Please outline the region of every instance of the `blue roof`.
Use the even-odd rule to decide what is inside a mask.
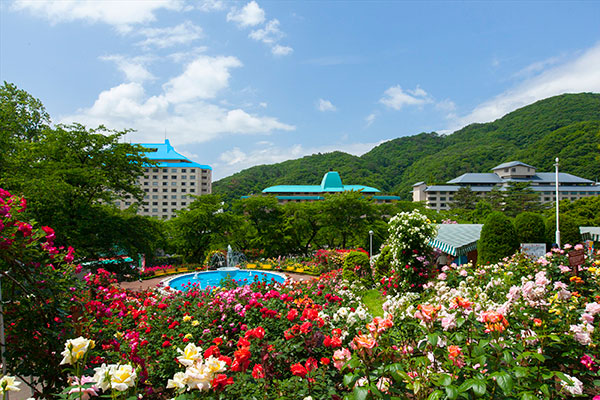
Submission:
[[[209,165],[203,165],[193,162],[181,154],[175,151],[174,147],[170,143],[166,138],[164,143],[140,143],[139,145],[147,149],[144,154],[147,158],[154,161],[158,161],[157,167],[194,167],[213,170]],[[178,161],[180,162],[173,162]]]
[[[575,184],[593,184],[593,181],[566,173],[559,172],[559,184],[570,184],[568,183]],[[543,172],[535,174],[535,176],[539,177],[540,181],[554,183],[555,181],[555,173],[549,172]]]
[[[518,166],[523,166],[535,169],[536,168],[532,166],[519,161],[510,161],[512,162],[507,162],[499,165],[493,168],[492,170],[507,168]]]
[[[494,173],[466,173],[446,182],[452,184],[460,184],[464,185],[469,184],[497,184],[503,182],[503,181],[499,176]]]
[[[342,182],[338,172],[331,171],[325,174],[320,185],[278,185],[265,188],[262,192],[265,193],[324,193],[350,191],[360,191],[364,193],[376,193],[380,191],[376,188],[360,185],[344,185]]]

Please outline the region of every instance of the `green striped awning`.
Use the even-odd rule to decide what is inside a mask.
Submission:
[[[587,240],[600,241],[600,227],[581,226],[583,227],[579,227],[579,230],[583,240]]]
[[[431,246],[451,255],[455,256],[465,255],[469,252],[477,248],[477,242],[480,236],[482,224],[442,224],[438,226],[438,233],[436,237],[428,242]]]

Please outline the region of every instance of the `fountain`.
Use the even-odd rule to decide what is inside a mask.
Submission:
[[[245,261],[245,256],[243,253],[239,252],[234,252],[232,249],[231,245],[228,245],[227,249],[226,262],[226,267],[221,267],[217,269],[220,270],[229,270],[236,269],[236,266],[240,264],[241,261]]]

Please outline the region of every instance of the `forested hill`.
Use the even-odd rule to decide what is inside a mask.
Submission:
[[[398,194],[407,199],[411,199],[411,186],[418,181],[425,181],[429,184],[441,183],[467,172],[490,172],[491,168],[503,162],[517,160],[533,165],[541,172],[552,171],[555,157],[560,157],[561,171],[596,180],[600,179],[600,94],[591,93],[561,95],[542,100],[512,112],[493,122],[481,124],[471,124],[449,135],[440,135],[434,132],[399,138],[383,143],[360,157],[340,152],[313,155],[276,164],[255,166],[213,183],[213,192],[231,199],[254,193],[259,193],[268,186],[283,184],[319,184],[324,174],[331,169],[339,172],[344,183],[374,186],[385,192]]]

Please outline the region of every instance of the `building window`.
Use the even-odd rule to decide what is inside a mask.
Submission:
[[[172,200],[173,199],[177,199],[177,195],[171,195]]]
[[[428,205],[430,205],[430,207],[436,207],[437,206],[436,203],[432,203]]]
[[[154,186],[158,186],[158,182],[152,182],[153,187]]]
[[[171,185],[173,186],[177,186],[177,182],[172,182]]]
[[[153,179],[158,179],[158,176],[157,175],[153,175],[152,178]]]
[[[186,189],[184,188],[180,190],[182,191],[180,192],[186,192]]]
[[[157,188],[153,188],[152,191],[153,192],[158,192],[158,189]]]
[[[177,169],[171,169],[171,173],[177,173]]]
[[[181,204],[182,206],[186,206],[187,203],[186,202],[182,202]]]
[[[158,205],[158,202],[152,202],[152,205]]]
[[[168,195],[163,195],[162,199],[163,198],[164,199],[168,199]]]
[[[171,202],[172,207],[173,206],[177,206],[177,202]]]
[[[180,172],[185,173],[186,171],[186,169],[184,168],[180,170],[182,171]]]
[[[168,188],[163,188],[163,192],[168,192]]]
[[[511,172],[516,172],[516,168],[511,168]]]
[[[196,178],[196,176],[194,175],[190,175],[190,179],[195,180]]]
[[[149,168],[145,168],[144,170],[145,172],[149,172]]]
[[[148,186],[148,182],[144,182],[144,186]]]
[[[441,203],[440,206],[442,208],[446,207],[446,204],[445,203]]]
[[[177,176],[176,175],[172,175],[171,178],[173,179],[177,179]]]
[[[177,190],[178,189],[173,189],[175,188],[171,189],[171,192],[176,192]]]
[[[158,169],[156,168],[152,170],[154,171],[152,172],[158,172]]]
[[[194,193],[195,191],[194,187],[193,189],[192,187],[190,190],[191,193]]]
[[[440,197],[440,201],[446,201],[446,197]]]
[[[182,187],[183,186],[186,186],[186,182],[181,182]]]
[[[153,194],[152,199],[158,199],[158,195],[154,195]]]
[[[195,186],[195,182],[191,181],[193,182],[190,182],[190,186]]]
[[[510,169],[506,168],[505,167],[504,172],[508,172],[509,170]]]
[[[145,199],[149,199],[150,196],[149,195],[145,195],[144,198]]]
[[[168,175],[163,175],[162,178],[164,179],[168,179]]]
[[[144,192],[148,193],[149,191],[149,189],[144,189]]]
[[[190,168],[190,172],[195,172],[195,169],[194,168]]]
[[[187,179],[187,176],[186,175],[182,175],[181,178],[182,179]]]
[[[152,211],[154,213],[158,213],[158,209],[157,208],[153,208]]]

